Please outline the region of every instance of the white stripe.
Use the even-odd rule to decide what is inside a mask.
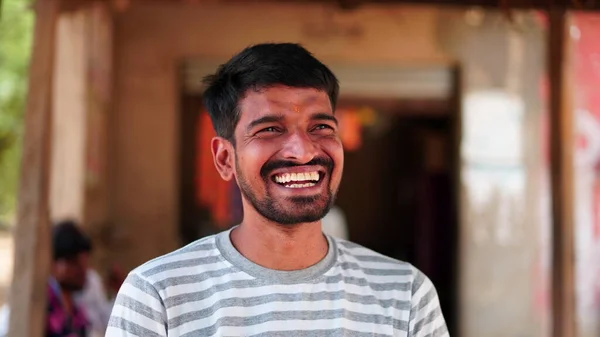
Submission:
[[[375,275],[365,274],[362,270],[346,269],[338,268],[333,268],[325,274],[325,276],[332,277],[339,275],[341,272],[344,277],[349,277],[362,278],[366,279],[370,283],[410,283],[414,277],[411,275]]]
[[[165,290],[169,297],[198,292],[200,291],[204,291],[208,289],[216,284],[222,284],[231,281],[247,280],[250,281],[255,278],[243,272],[237,272],[225,275],[221,277],[215,277],[207,279],[201,282],[196,283],[175,285],[167,287]]]
[[[134,323],[146,329],[154,332],[163,336],[164,332],[164,325],[159,322],[153,320],[128,308],[117,304],[115,306],[111,315],[113,317],[117,317]]]
[[[337,319],[315,320],[309,321],[297,320],[272,321],[250,326],[234,327],[219,327],[214,335],[217,336],[246,336],[273,331],[284,331],[293,332],[303,328],[306,330],[334,330],[338,328],[343,328],[365,333],[371,333],[376,330],[379,333],[386,333],[392,336],[394,331],[392,326],[382,325],[374,323],[355,322],[344,318],[335,318]],[[190,331],[186,330],[174,329],[169,331],[169,335],[182,335],[186,331],[190,332],[196,329]]]
[[[229,268],[233,266],[230,263],[216,262],[214,263],[206,264],[202,264],[197,266],[191,267],[190,266],[179,268],[170,269],[151,275],[146,278],[154,284],[164,281],[166,279],[181,276],[198,275],[205,272]]]
[[[385,261],[362,261],[356,258],[352,255],[345,255],[343,259],[340,259],[340,262],[347,262],[359,264],[363,268],[381,269],[390,270],[405,271],[409,272],[412,270],[411,265],[403,263],[394,262],[393,260]],[[366,255],[365,253],[360,255]]]
[[[213,250],[201,251],[194,251],[172,255],[167,255],[158,258],[139,267],[137,271],[140,275],[152,269],[171,263],[177,262],[181,262],[185,260],[190,260],[194,259],[203,258],[220,255],[218,249],[211,249]]]
[[[217,292],[202,300],[198,301],[191,301],[181,305],[170,307],[167,312],[184,313],[188,311],[182,311],[182,307],[186,307],[190,305],[203,308],[209,307],[215,304],[219,299],[234,298],[248,298],[268,295],[276,293],[287,294],[297,294],[299,290],[306,289],[304,292],[314,293],[321,292],[333,292],[342,290],[346,292],[362,296],[372,295],[379,300],[399,299],[406,298],[410,298],[410,290],[406,291],[373,291],[371,288],[349,284],[337,283],[339,284],[331,284],[317,283],[308,287],[300,285],[269,285],[250,289],[246,288],[238,289],[229,289]],[[172,314],[168,317],[175,317]]]
[[[391,316],[398,320],[403,320],[408,321],[409,310],[398,310],[394,308],[390,308],[387,310],[376,304],[370,304],[368,305],[350,302],[344,299],[338,300],[328,300],[308,302],[307,301],[291,302],[272,302],[247,308],[245,307],[231,307],[221,308],[215,311],[212,316],[202,319],[189,322],[180,326],[181,334],[185,333],[212,325],[218,318],[227,317],[250,317],[269,313],[275,311],[279,312],[298,311],[346,310],[352,311],[360,314],[369,315]],[[186,305],[181,309],[180,313],[196,311],[199,307],[192,305]]]
[[[423,326],[420,333],[423,335],[426,335],[433,332],[437,329],[443,326],[446,324],[444,319],[442,315],[440,315],[429,324]]]
[[[105,336],[106,337],[140,337],[129,333],[125,331],[115,327],[109,326],[106,331]]]
[[[170,296],[174,296],[208,290],[208,289],[216,284],[223,284],[232,281],[246,280],[251,281],[256,278],[243,272],[236,272],[217,277],[210,278],[197,283],[176,285],[170,286],[163,290]],[[352,277],[360,279],[364,279],[368,282],[374,284],[399,283],[407,283],[411,281],[412,276],[377,276],[365,275],[359,271],[348,271],[343,271],[342,277]],[[302,283],[294,285],[291,289],[297,291],[298,287],[307,286],[312,288],[316,286],[329,287],[343,284],[348,287],[359,287],[361,286],[350,284],[345,284],[342,279],[338,284],[322,284]],[[248,291],[254,292],[260,291],[260,287],[256,288],[249,288]],[[211,270],[218,270],[223,268],[215,268],[211,267],[206,270],[203,267],[203,272]],[[325,275],[329,277],[337,277],[341,274]],[[373,291],[378,294],[385,293],[389,291]],[[272,289],[273,286],[268,286],[267,289]],[[178,274],[171,277],[183,276]],[[196,275],[192,271],[189,275]]]
[[[195,242],[171,252],[161,256],[159,256],[146,262],[137,268],[150,269],[153,267],[147,268],[145,266],[154,266],[161,263],[166,259],[173,259],[177,261],[179,256],[186,254],[194,252],[203,253],[209,253],[218,250],[215,243],[214,237],[208,237]],[[194,248],[192,246],[206,245],[211,244],[215,247],[209,250],[197,251],[193,251]],[[187,252],[188,249],[191,252]]]
[[[344,328],[360,332],[365,332],[367,333],[375,331],[382,333],[388,333],[392,336],[394,329],[390,326],[384,326],[374,323],[367,323],[351,321],[343,318],[337,318],[339,319],[327,320],[317,320],[308,322],[299,320],[279,321],[268,322],[250,327],[251,333],[246,332],[246,335],[263,333],[271,331],[287,331],[291,332],[298,329],[298,327],[305,327],[306,330],[322,330],[340,328]],[[244,328],[231,327],[226,329],[220,328],[217,335],[229,335],[228,333],[238,332],[237,336],[244,336],[243,332]],[[223,334],[219,333],[221,331],[225,332]],[[382,331],[387,329],[389,331]]]
[[[413,306],[417,306],[422,298],[433,288],[433,285],[431,281],[427,278],[425,278],[425,279],[415,294],[413,294],[412,300]]]
[[[163,312],[163,307],[159,300],[136,287],[128,283],[124,283],[119,292],[119,295],[123,294],[146,305],[147,306],[159,312]]]

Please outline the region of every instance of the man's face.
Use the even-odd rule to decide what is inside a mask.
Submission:
[[[249,214],[248,207],[263,217],[278,224],[287,225],[319,221],[328,212],[334,200],[340,183],[343,167],[343,149],[338,133],[338,128],[328,96],[325,92],[314,89],[278,86],[258,91],[250,90],[239,104],[241,115],[235,130],[234,169],[234,174],[243,196],[245,216]]]
[[[86,253],[81,253],[74,257],[61,259],[54,261],[53,268],[53,275],[63,290],[72,292],[81,290],[85,287],[87,268],[88,268],[87,255]]]

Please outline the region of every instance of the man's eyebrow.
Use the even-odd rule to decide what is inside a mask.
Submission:
[[[316,113],[311,116],[311,120],[325,120],[334,122],[337,126],[338,125],[338,121],[336,117],[330,114],[326,113]]]
[[[249,123],[246,129],[247,132],[249,132],[254,128],[259,125],[269,123],[281,122],[284,118],[284,116],[280,115],[267,115],[262,117],[261,117]]]

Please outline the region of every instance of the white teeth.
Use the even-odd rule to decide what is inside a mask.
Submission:
[[[295,182],[302,182],[311,181],[318,182],[320,177],[318,172],[314,171],[315,172],[295,173],[286,173],[275,176],[275,180],[277,183],[284,184],[292,181]]]
[[[317,185],[314,183],[306,183],[302,184],[290,184],[284,186],[287,188],[302,188],[311,187]]]

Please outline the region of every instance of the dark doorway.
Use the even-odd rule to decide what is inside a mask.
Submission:
[[[336,205],[345,213],[350,240],[388,256],[411,263],[429,276],[437,288],[444,313],[451,331],[455,331],[457,255],[457,241],[458,233],[456,205],[456,152],[453,148],[456,141],[455,113],[447,110],[451,105],[441,102],[401,102],[352,99],[339,102],[342,114],[348,111],[371,111],[361,130],[359,145],[354,144],[354,149],[346,151],[344,173]]]

